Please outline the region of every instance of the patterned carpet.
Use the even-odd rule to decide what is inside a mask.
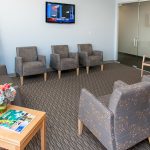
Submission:
[[[135,83],[140,81],[140,71],[133,68],[129,67],[119,64],[108,64],[104,66],[104,70],[105,71],[101,72],[99,67],[95,67],[91,69],[89,75],[86,74],[86,71],[83,67],[80,71],[80,74],[77,78],[75,70],[62,72],[62,79],[58,80],[56,71],[48,74],[48,78],[47,82],[43,82],[43,76],[26,77],[24,81],[24,86],[21,87],[21,89],[25,99],[24,102],[27,107],[39,110],[45,111],[47,114],[47,130],[46,128],[47,136],[47,150],[106,150],[102,145],[90,131],[85,127],[82,135],[80,136],[77,135],[77,125],[79,98],[81,89],[85,88],[92,92],[94,95],[99,96],[111,93],[112,91],[113,82],[117,80],[121,80],[130,84]],[[27,147],[26,150],[40,150],[40,137],[38,133],[33,139]],[[150,146],[147,139],[131,148],[133,150],[150,150]],[[14,82],[20,86],[19,78],[13,78]]]

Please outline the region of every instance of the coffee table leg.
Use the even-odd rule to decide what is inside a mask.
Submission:
[[[45,135],[45,118],[42,123],[41,132],[41,150],[46,150],[46,146]]]

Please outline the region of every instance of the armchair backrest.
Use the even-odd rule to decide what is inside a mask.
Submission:
[[[57,54],[61,55],[60,56],[60,58],[68,58],[69,56],[69,50],[68,45],[53,45],[51,46],[52,50],[52,53]]]
[[[92,55],[93,51],[92,44],[78,44],[78,51],[81,52],[87,52],[89,56]]]
[[[128,85],[124,87],[118,88],[114,90],[111,96],[109,104],[109,109],[113,112],[114,116],[114,131],[117,145],[121,145],[123,150],[124,149],[123,147],[128,145],[129,147],[135,145],[133,144],[137,144],[135,142],[143,140],[145,138],[149,137],[150,133],[150,82],[142,82],[131,85]]]
[[[16,48],[16,52],[18,57],[22,57],[24,62],[26,62],[37,61],[38,57],[37,51],[37,47],[33,46],[29,47],[18,47]]]

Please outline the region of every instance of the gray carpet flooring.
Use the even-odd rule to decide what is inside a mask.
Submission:
[[[133,68],[129,67],[119,64],[106,64],[102,73],[99,67],[95,67],[90,69],[90,74],[87,76],[86,71],[83,67],[80,71],[80,74],[77,78],[75,70],[62,72],[62,78],[59,80],[56,72],[49,73],[47,82],[43,82],[43,76],[26,77],[24,81],[24,85],[20,88],[24,96],[24,100],[26,107],[27,107],[47,112],[46,134],[47,142],[46,141],[47,150],[106,150],[102,145],[90,131],[84,126],[83,134],[80,136],[77,135],[77,122],[78,114],[79,98],[81,89],[85,88],[92,92],[94,95],[99,96],[111,93],[114,81],[119,80],[132,84],[140,81],[140,71]],[[32,140],[26,148],[26,150],[40,150],[40,137],[38,133]],[[150,146],[147,139],[131,148],[131,150],[150,150]],[[20,85],[19,78],[12,78],[16,84]]]

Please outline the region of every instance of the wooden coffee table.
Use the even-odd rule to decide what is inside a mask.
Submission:
[[[18,133],[4,129],[0,128],[0,147],[5,148],[9,150],[23,150],[33,137],[40,129],[41,135],[41,150],[45,150],[46,149],[45,138],[45,127],[46,113],[44,112],[39,111],[22,107],[11,105],[9,105],[7,110],[12,109],[16,110],[20,110],[25,111],[35,116],[35,117],[23,131],[22,133]]]

